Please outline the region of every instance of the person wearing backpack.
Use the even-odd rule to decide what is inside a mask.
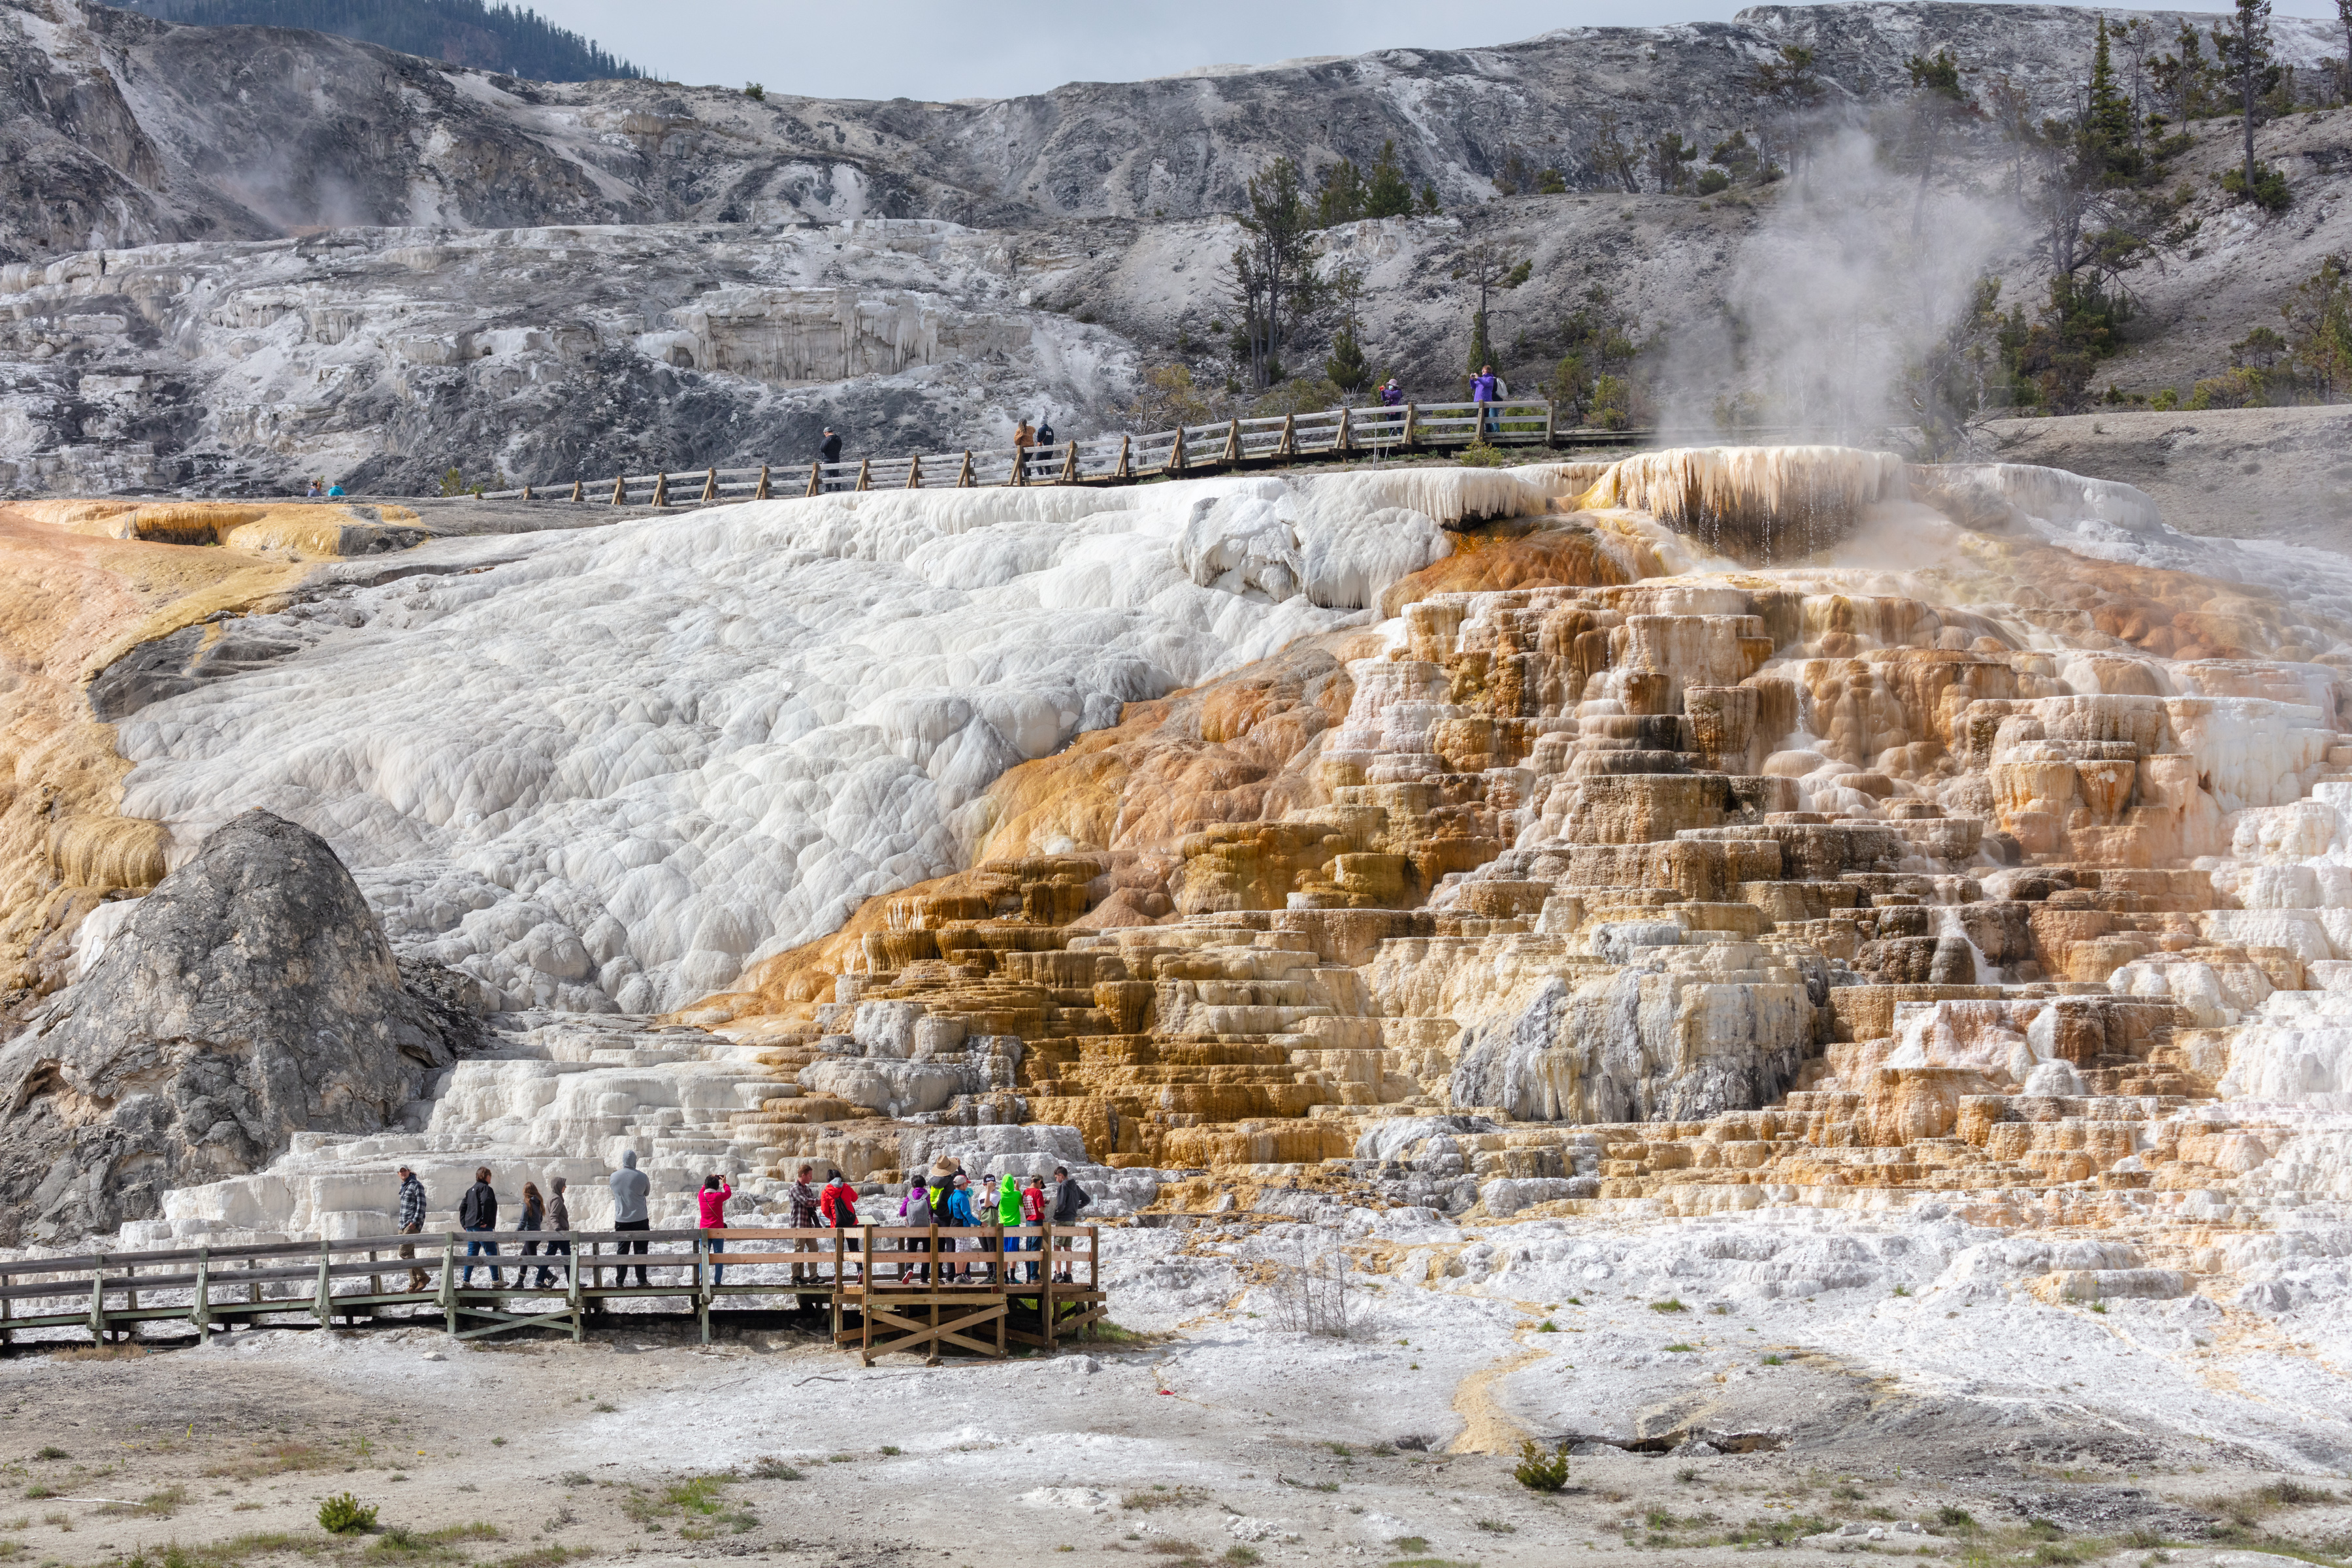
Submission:
[[[971,1205],[968,1176],[959,1173],[953,1176],[948,1188],[944,1215],[947,1223],[960,1229],[974,1229],[980,1225]],[[956,1249],[970,1251],[979,1248],[982,1244],[979,1238],[967,1237],[960,1249],[954,1242],[944,1243],[941,1251]],[[974,1270],[968,1265],[955,1277],[959,1282],[971,1282]],[[942,1280],[949,1277],[943,1268]]]
[[[1032,1173],[1020,1195],[1021,1211],[1024,1224],[1032,1226],[1041,1226],[1045,1224],[1047,1210],[1046,1199],[1037,1176]],[[1026,1283],[1035,1283],[1038,1278],[1039,1263],[1034,1257],[1026,1264]],[[1044,1237],[1030,1237],[1028,1247],[1033,1253],[1044,1249]]]
[[[1090,1205],[1092,1197],[1067,1173],[1066,1167],[1057,1165],[1055,1170],[1055,1189],[1053,1201],[1053,1223],[1057,1226],[1077,1224],[1083,1209]],[[1069,1264],[1066,1258],[1055,1278],[1056,1282],[1072,1283]]]
[[[819,1214],[824,1224],[845,1231],[859,1223],[856,1212],[856,1191],[836,1169],[829,1173],[828,1180],[819,1194]],[[844,1251],[850,1254],[859,1251],[859,1240],[855,1237],[843,1237]]]
[[[919,1180],[911,1184],[909,1192],[902,1206],[902,1216],[907,1226],[913,1227],[928,1227],[935,1223],[929,1191]],[[904,1284],[911,1273],[927,1284],[930,1279],[929,1264],[902,1263],[899,1282]],[[899,1237],[904,1245],[899,1250],[919,1253],[929,1252],[928,1237]]]

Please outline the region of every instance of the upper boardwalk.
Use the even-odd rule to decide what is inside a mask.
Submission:
[[[1465,447],[1480,440],[1499,447],[1619,445],[1642,439],[1647,432],[1558,427],[1553,405],[1538,399],[1489,403],[1412,404],[1228,420],[1141,435],[1106,435],[1049,445],[753,468],[653,472],[487,492],[482,499],[558,500],[665,505],[680,500],[714,501],[731,495],[758,500],[867,489],[1123,484],[1160,477],[1197,477],[1313,458],[1381,458]]]
[[[26,1331],[77,1331],[100,1343],[152,1322],[188,1323],[200,1339],[241,1324],[401,1325],[438,1318],[452,1335],[469,1339],[530,1327],[562,1329],[579,1341],[616,1301],[677,1302],[694,1315],[708,1343],[714,1311],[824,1309],[835,1342],[864,1356],[919,1349],[934,1363],[947,1346],[1002,1357],[1011,1342],[1052,1350],[1106,1314],[1097,1226],[970,1227],[868,1226],[818,1229],[756,1228],[547,1232],[449,1232],[0,1260],[0,1347],[24,1342]],[[468,1247],[496,1242],[500,1254],[469,1255]]]

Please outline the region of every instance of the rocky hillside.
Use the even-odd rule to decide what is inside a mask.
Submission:
[[[1911,189],[1864,141],[1782,181],[1704,198],[1662,191],[1647,156],[1612,170],[1596,148],[1778,135],[1786,115],[1764,72],[1784,46],[1813,51],[1814,124],[1864,139],[1908,95],[1907,56],[1949,47],[1977,94],[2007,79],[2034,112],[2058,110],[2089,59],[2091,12],[1930,4],[1755,8],[1732,24],[1559,32],[1496,49],[1386,53],[1112,84],[991,103],[828,102],[635,80],[544,85],[425,60],[320,33],[176,26],[73,0],[0,3],[0,490],[275,492],[322,473],[377,491],[435,489],[446,470],[549,483],[615,471],[800,459],[827,422],[865,452],[1002,444],[1019,416],[1047,411],[1066,434],[1119,425],[1140,368],[1183,362],[1213,395],[1229,372],[1230,257],[1247,178],[1286,156],[1314,176],[1343,156],[1368,168],[1392,142],[1401,175],[1439,211],[1340,225],[1319,237],[1327,265],[1359,268],[1366,353],[1423,399],[1457,396],[1477,292],[1461,263],[1482,242],[1526,273],[1491,301],[1495,357],[1517,386],[1539,384],[1597,288],[1612,331],[1660,349],[1661,417],[1688,426],[1763,361],[1811,362],[1848,318],[1898,338],[1880,363],[1931,339],[1977,266],[2008,278],[2004,304],[2032,308],[2047,294],[2036,225],[2002,189],[2011,169],[1986,122],[1968,122],[1923,230]],[[2173,242],[2133,273],[2136,346],[2101,372],[2128,392],[2211,375],[2329,251],[2352,253],[2352,115],[2338,109],[2266,125],[2263,147],[2297,195],[2284,214],[2233,205],[2213,183],[2234,155],[2231,122],[2201,121],[2177,167],[2189,196]],[[2281,58],[2310,68],[2332,46],[2318,23],[2278,23]],[[1874,396],[1885,365],[1805,364],[1801,373]],[[1875,405],[1822,433],[1872,440],[1889,412]],[[1942,267],[1928,309],[1908,296],[1919,267],[1907,244]],[[1294,360],[1317,367],[1329,321],[1306,333]]]

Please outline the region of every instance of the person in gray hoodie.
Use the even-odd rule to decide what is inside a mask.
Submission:
[[[650,1184],[647,1175],[637,1169],[637,1155],[635,1150],[625,1152],[621,1169],[614,1171],[609,1181],[614,1205],[614,1229],[617,1231],[648,1231],[647,1203]],[[622,1256],[633,1252],[642,1258],[648,1251],[646,1240],[624,1241],[616,1243],[616,1252]],[[639,1287],[650,1286],[646,1266],[641,1262],[635,1268]],[[619,1269],[619,1283],[625,1284],[626,1266]]]

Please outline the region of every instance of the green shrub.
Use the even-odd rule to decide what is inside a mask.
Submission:
[[[318,1510],[319,1523],[331,1533],[340,1534],[362,1532],[373,1528],[378,1510],[373,1505],[362,1505],[352,1493],[347,1492],[326,1499]]]
[[[1467,467],[1494,468],[1507,465],[1511,460],[1503,451],[1480,438],[1463,448],[1458,457],[1459,465]]]
[[[1550,1455],[1546,1455],[1531,1438],[1521,1445],[1519,1459],[1513,1472],[1516,1479],[1528,1489],[1547,1493],[1557,1493],[1564,1488],[1569,1477],[1568,1445],[1559,1443]]]
[[[1649,1303],[1649,1310],[1663,1314],[1681,1313],[1688,1310],[1687,1307],[1677,1299],[1670,1299],[1666,1300]]]
[[[2293,197],[2282,171],[2266,164],[2256,163],[2252,182],[2248,182],[2243,168],[2232,168],[2219,178],[2222,188],[2232,196],[2273,212],[2285,210],[2292,203]]]
[[[1696,193],[1702,196],[1710,196],[1728,189],[1732,183],[1730,175],[1718,168],[1708,168],[1700,172],[1696,182]]]

